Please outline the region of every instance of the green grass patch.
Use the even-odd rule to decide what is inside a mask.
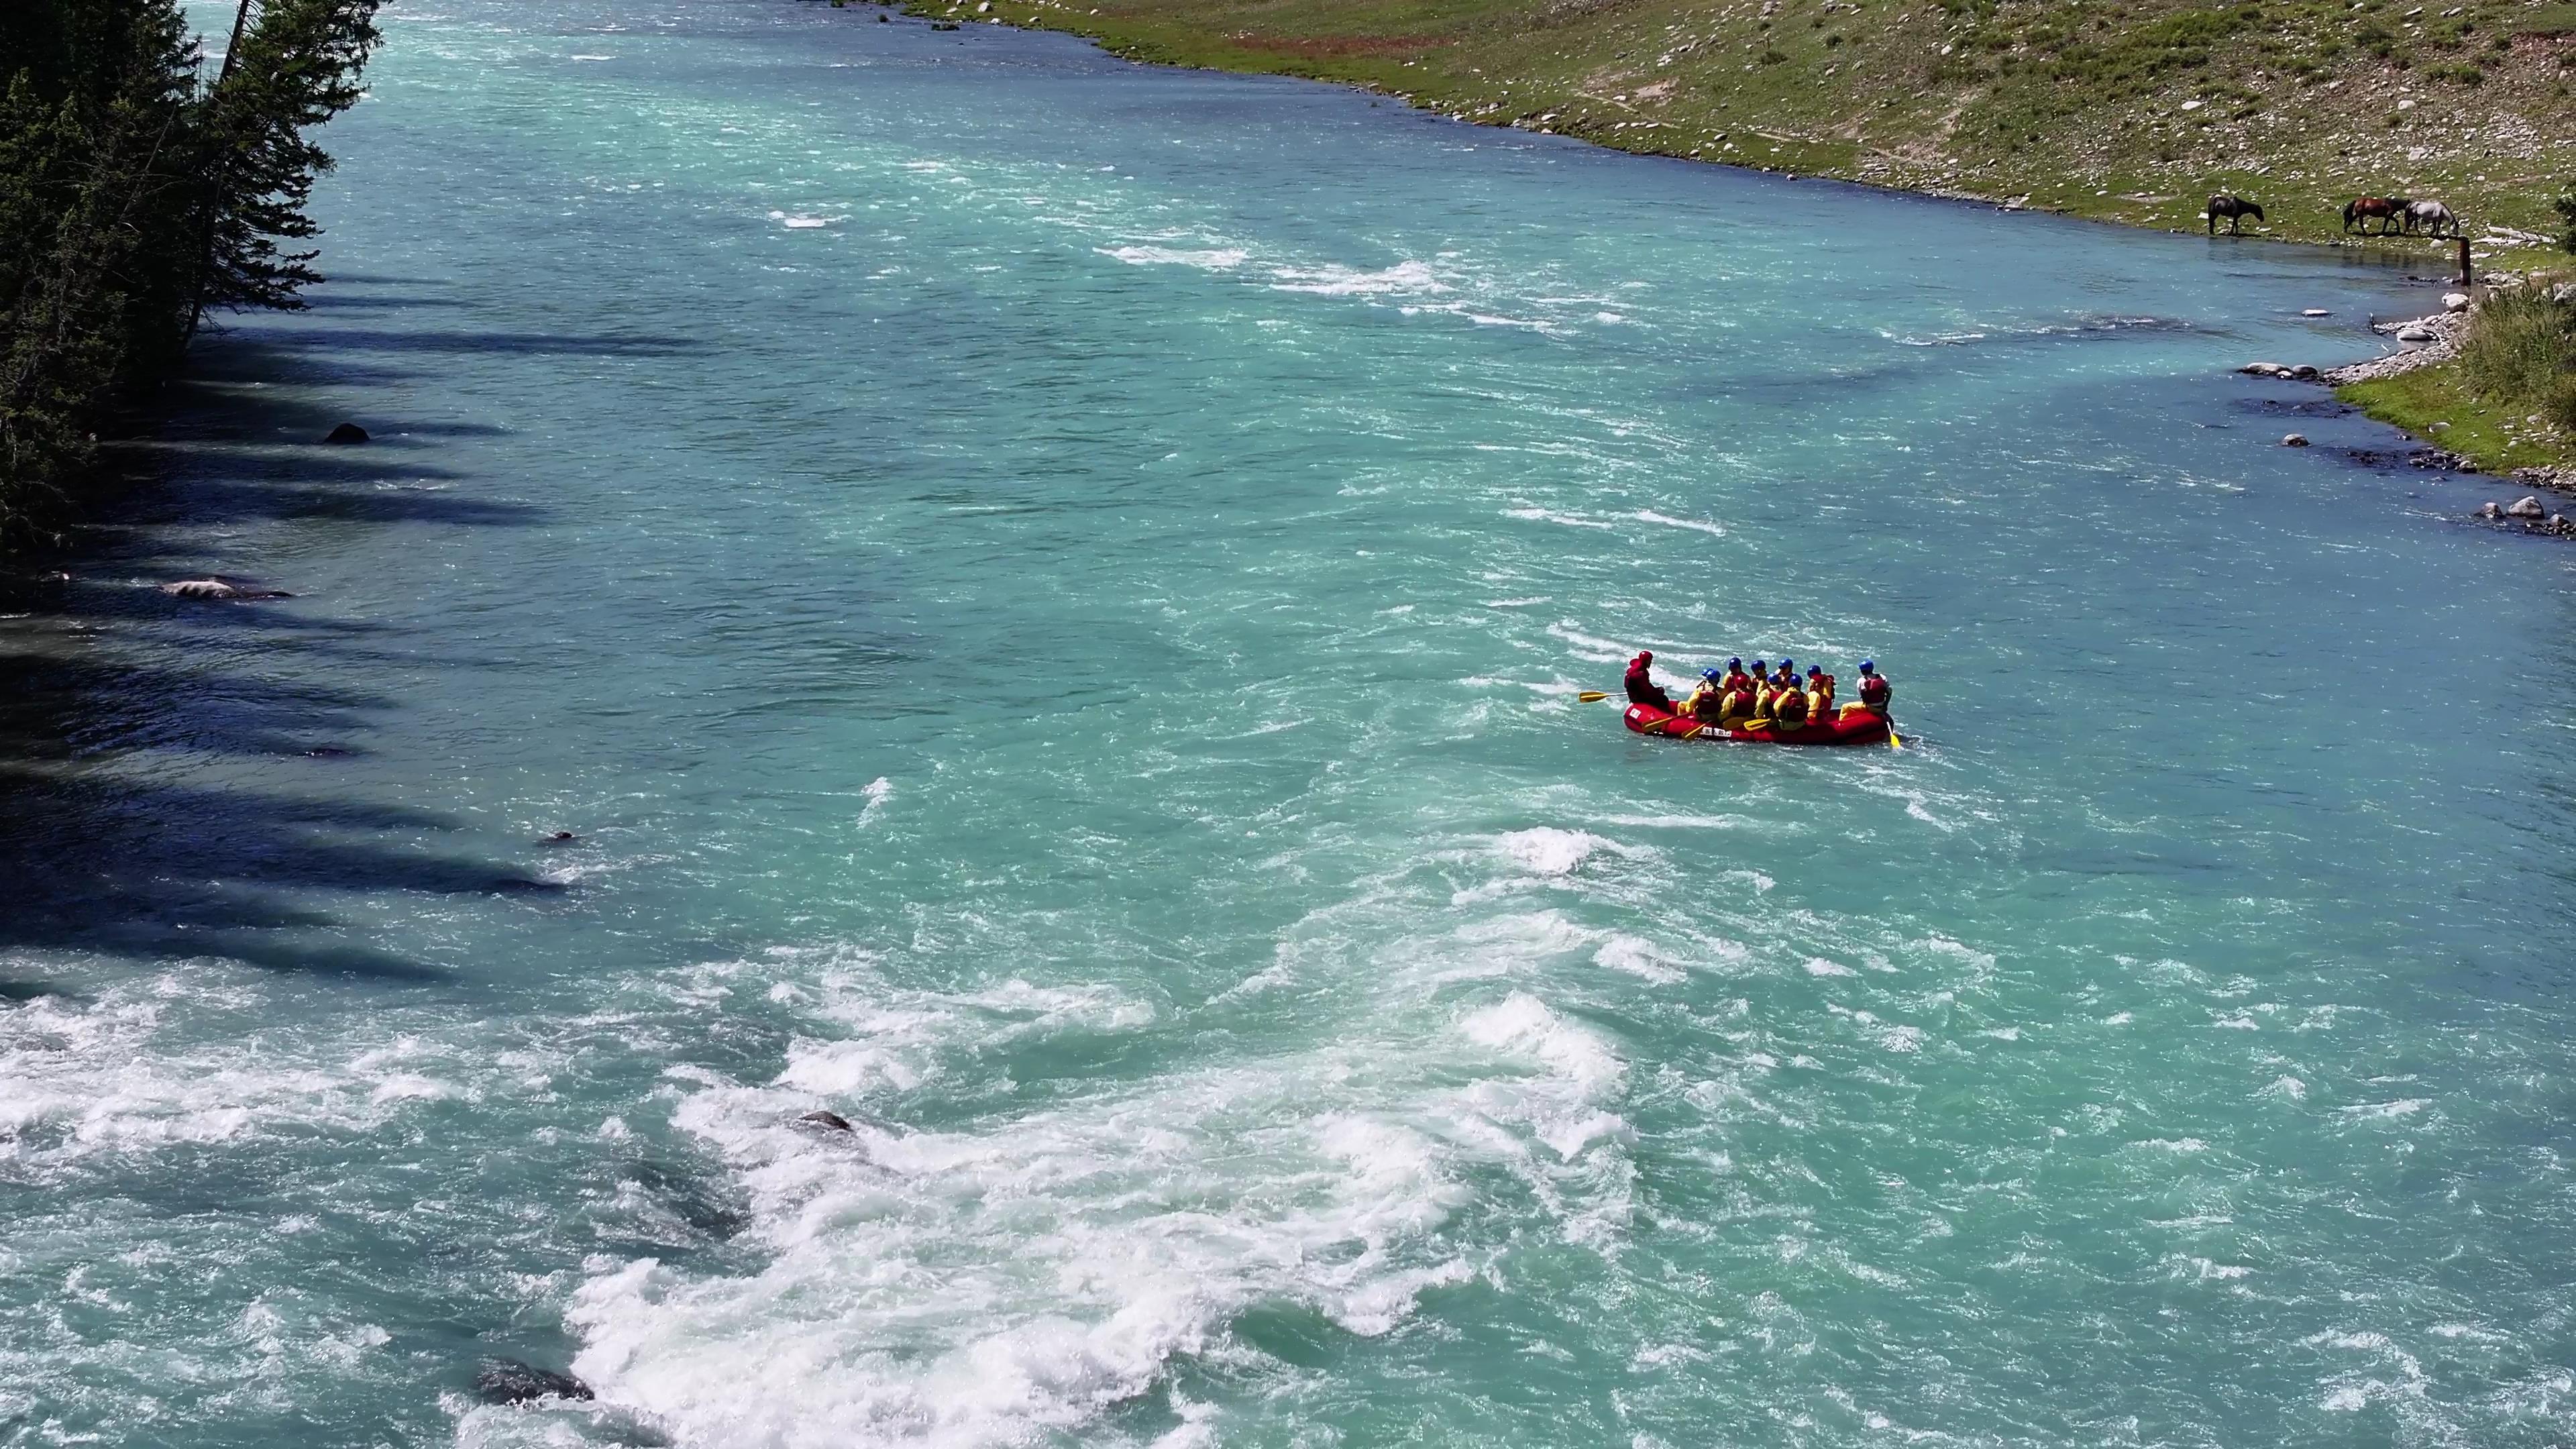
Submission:
[[[2526,415],[2479,398],[2471,389],[2460,365],[2455,360],[2389,378],[2340,387],[2336,394],[2374,418],[2400,428],[2436,446],[2461,455],[2481,471],[2502,475],[2516,468],[2576,462],[2576,451],[2569,448],[2566,434],[2530,425]]]
[[[2576,35],[2576,4],[2561,3],[2544,6],[2514,21],[2513,30],[2520,34],[2543,36],[2563,36]]]
[[[2441,197],[2472,222],[2556,233],[2549,202],[2576,165],[2576,44],[2536,38],[2576,3],[2470,0],[2418,9],[2404,0],[1985,0],[1249,0],[993,0],[992,18],[1090,35],[1123,56],[1172,64],[1284,73],[1367,86],[1483,122],[1541,127],[1628,149],[1992,197],[2015,197],[2094,219],[2198,232],[2200,199],[2222,189],[2263,203],[2268,219],[2247,235],[2341,243],[2339,207],[2356,194]],[[974,22],[980,0],[902,0],[908,10],[937,20]],[[2484,119],[2510,119],[2535,140],[2533,155],[2498,153]],[[2434,245],[2410,240],[2359,244],[2427,269],[2441,264]]]

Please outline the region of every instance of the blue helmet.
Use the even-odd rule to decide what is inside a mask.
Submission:
[[[1701,678],[1706,681],[1715,682],[1720,681],[1724,676],[1723,670],[1716,668],[1710,668],[1702,672]]]
[[[1865,672],[1870,672],[1874,670],[1874,661],[1868,660],[1862,660],[1859,666],[1860,671]]]
[[[1790,670],[1794,671],[1794,661],[1784,656],[1780,663],[1780,668],[1784,670]]]
[[[1740,668],[1742,664],[1740,657],[1731,657],[1727,662],[1727,667],[1730,669]]]

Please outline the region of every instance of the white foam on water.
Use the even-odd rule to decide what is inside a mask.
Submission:
[[[1603,661],[1624,661],[1635,652],[1624,645],[1584,633],[1569,622],[1550,623],[1546,630],[1548,634],[1575,646],[1585,657]]]
[[[1657,984],[1671,984],[1686,979],[1688,971],[1662,954],[1651,942],[1634,936],[1615,935],[1594,953],[1593,961],[1604,968],[1629,974]]]
[[[1235,248],[1185,249],[1138,245],[1126,245],[1115,247],[1094,249],[1100,254],[1135,266],[1170,265],[1187,266],[1209,271],[1225,271],[1241,266],[1248,257],[1247,251]]]
[[[219,972],[190,969],[107,988],[90,1002],[40,995],[0,1014],[0,1164],[34,1174],[56,1171],[101,1154],[148,1153],[173,1145],[222,1143],[277,1132],[356,1133],[375,1129],[421,1103],[480,1099],[484,1084],[455,1077],[456,1063],[437,1045],[406,1037],[339,1056],[300,1059],[279,1050],[253,1026],[208,1037],[205,1024],[231,1012],[256,1013],[262,997]],[[163,1034],[165,1015],[185,1039]]]
[[[573,1367],[611,1400],[644,1411],[682,1443],[806,1446],[1015,1444],[1074,1429],[1148,1389],[1175,1356],[1241,1357],[1224,1336],[1229,1320],[1257,1301],[1299,1301],[1361,1335],[1390,1331],[1427,1287],[1463,1280],[1470,1271],[1428,1236],[1462,1198],[1440,1144],[1405,1122],[1373,1113],[1315,1110],[1315,1085],[1349,1069],[1333,1057],[1183,1074],[972,1130],[896,1134],[869,1127],[829,1141],[781,1125],[799,1093],[720,1084],[683,1101],[674,1122],[718,1146],[740,1171],[772,1261],[755,1275],[693,1280],[652,1259],[596,1263],[567,1314],[586,1342]],[[949,1020],[974,1035],[970,1013]]]
[[[1567,876],[1597,851],[1608,849],[1616,852],[1622,849],[1611,842],[1587,832],[1549,827],[1535,827],[1502,835],[1495,843],[1502,854],[1525,870],[1544,876]]]
[[[2432,1105],[2430,1099],[2400,1099],[2386,1102],[2354,1105],[2338,1109],[2338,1115],[2351,1119],[2394,1120],[2414,1115]]]
[[[1636,520],[1661,526],[1702,532],[1715,536],[1725,536],[1727,531],[1723,526],[1713,523],[1677,518],[1650,510],[1638,510],[1626,516]]]
[[[1426,262],[1407,260],[1379,271],[1365,271],[1334,265],[1317,268],[1274,268],[1272,286],[1275,290],[1329,296],[1369,296],[1408,292],[1439,292],[1449,290],[1439,282]]]
[[[1615,526],[1606,522],[1534,507],[1506,509],[1503,516],[1526,521],[1542,521],[1570,527],[1600,530],[1610,530]]]
[[[808,1012],[809,1029],[771,1081],[743,1084],[703,1068],[674,1069],[672,1123],[724,1156],[752,1210],[742,1244],[770,1255],[756,1272],[705,1275],[651,1258],[594,1258],[565,1315],[584,1345],[572,1365],[619,1412],[676,1443],[769,1446],[1000,1446],[1071,1436],[1168,1379],[1174,1360],[1193,1358],[1239,1375],[1289,1372],[1231,1338],[1231,1321],[1257,1304],[1298,1304],[1363,1337],[1393,1331],[1428,1293],[1471,1279],[1479,1265],[1442,1231],[1493,1175],[1462,1172],[1473,1162],[1500,1164],[1575,1241],[1611,1242],[1629,1219],[1629,1126],[1615,1109],[1628,1069],[1607,1038],[1522,991],[1465,1011],[1438,1002],[1461,959],[1521,964],[1600,944],[1600,934],[1548,911],[1371,949],[1385,1003],[1316,1047],[1051,1093],[933,1130],[880,1126],[900,1109],[867,1110],[906,1083],[991,1071],[997,1054],[1156,1030],[1162,1008],[1109,984],[1013,980],[941,993],[897,985],[870,952],[784,950],[688,972],[668,990],[689,999],[715,984]],[[1213,1410],[1183,1414],[1177,1445],[1224,1442],[1226,1422]],[[797,1128],[796,1115],[827,1104],[862,1123],[848,1134]],[[1294,981],[1292,938],[1266,976]]]
[[[1467,1016],[1461,1023],[1462,1033],[1482,1046],[1525,1056],[1545,1069],[1545,1077],[1519,1083],[1482,1083],[1467,1096],[1490,1121],[1525,1126],[1564,1163],[1571,1163],[1597,1143],[1618,1142],[1632,1134],[1627,1122],[1605,1106],[1624,1089],[1627,1067],[1605,1038],[1588,1028],[1572,1022],[1531,994],[1515,991],[1500,1003]],[[1596,1221],[1575,1224],[1572,1236],[1592,1236],[1609,1224]]]
[[[885,805],[893,796],[895,787],[889,777],[879,776],[862,789],[864,803],[858,817],[858,823],[864,826],[876,819]]]

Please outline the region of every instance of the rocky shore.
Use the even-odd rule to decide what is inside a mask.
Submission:
[[[2385,380],[2451,361],[2457,354],[2477,307],[2473,295],[2455,290],[2444,295],[2442,311],[2415,318],[2374,324],[2374,330],[2400,343],[2399,351],[2332,369],[2264,361],[2245,364],[2237,370],[2248,375],[2317,383],[2334,388]],[[2474,513],[2477,520],[2518,531],[2576,538],[2576,521],[2543,505],[2535,494],[2509,502],[2487,501]],[[2514,468],[2507,476],[2524,485],[2576,496],[2576,467],[2560,466]],[[2413,456],[2416,465],[2472,474],[2482,472],[2472,460],[2430,445]],[[2308,439],[2296,432],[2282,439],[2286,446],[2304,446]]]

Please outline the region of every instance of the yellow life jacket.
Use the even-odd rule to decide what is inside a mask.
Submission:
[[[1808,701],[1804,693],[1794,689],[1781,690],[1773,708],[1775,716],[1783,726],[1801,726],[1807,718]]]

